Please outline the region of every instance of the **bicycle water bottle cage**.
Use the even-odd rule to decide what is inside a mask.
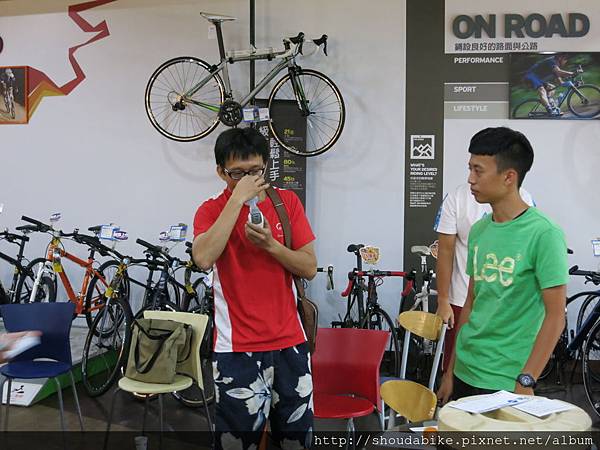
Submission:
[[[222,103],[219,112],[219,119],[224,125],[232,127],[236,126],[242,122],[243,116],[242,109],[240,104],[232,100],[227,100]]]

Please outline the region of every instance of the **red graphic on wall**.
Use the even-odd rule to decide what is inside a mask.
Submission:
[[[95,0],[87,2],[68,6],[68,15],[78,26],[83,32],[96,34],[85,42],[70,48],[68,52],[68,57],[75,74],[75,78],[61,86],[57,86],[48,75],[34,68],[29,68],[29,118],[33,114],[43,97],[69,95],[86,77],[85,73],[75,58],[75,54],[79,49],[111,35],[105,20],[94,26],[82,17],[80,13],[108,3],[113,2],[117,0]]]

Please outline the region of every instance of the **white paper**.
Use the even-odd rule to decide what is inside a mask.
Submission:
[[[414,432],[415,433],[422,433],[427,429],[433,430],[434,428],[437,432],[439,426],[435,425],[430,425],[432,426],[414,427],[409,427],[410,431]]]
[[[574,406],[563,402],[542,397],[537,397],[525,403],[520,404],[514,407],[519,410],[537,417],[542,417],[554,413],[569,410],[574,408]]]
[[[592,240],[593,251],[593,255],[597,257],[600,256],[600,239],[594,239],[596,240]]]
[[[481,413],[496,410],[508,406],[514,406],[529,401],[532,397],[518,395],[505,391],[499,391],[492,394],[483,396],[470,400],[449,404],[448,406],[458,409],[473,413]]]

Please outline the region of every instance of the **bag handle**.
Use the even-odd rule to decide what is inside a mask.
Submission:
[[[274,206],[282,226],[285,246],[290,249],[292,248],[291,237],[291,225],[287,211],[277,190],[270,186],[265,190],[266,194],[272,202]],[[292,274],[299,298],[304,298],[305,296],[304,286],[301,278]]]
[[[134,350],[134,357],[135,367],[138,372],[142,374],[148,373],[152,368],[161,352],[164,345],[166,341],[175,331],[167,331],[159,336],[152,336],[139,324],[138,320],[135,320],[134,323],[138,330],[142,331],[148,338],[155,340],[160,340],[159,347],[149,360],[144,364],[140,364],[140,358],[139,349],[140,341],[138,338],[136,341],[136,346]]]

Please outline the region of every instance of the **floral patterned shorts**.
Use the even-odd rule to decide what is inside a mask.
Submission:
[[[283,449],[309,448],[312,440],[313,414],[313,395],[312,376],[310,370],[310,357],[307,344],[302,344],[280,350],[263,352],[243,353],[213,353],[213,372],[215,383],[216,409],[216,449],[235,448],[239,449],[258,448],[268,418],[272,437]]]

